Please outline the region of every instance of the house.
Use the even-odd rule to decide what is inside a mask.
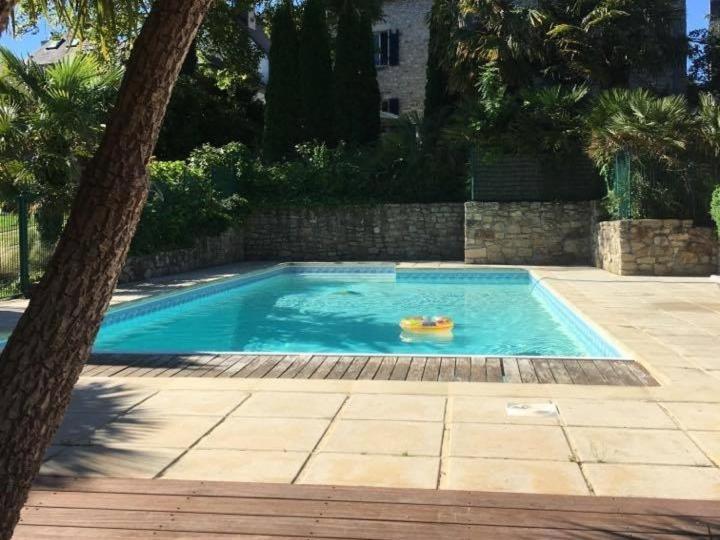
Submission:
[[[417,112],[422,113],[424,104],[429,38],[428,16],[432,6],[432,0],[384,0],[382,17],[373,27],[376,49],[375,62],[382,101],[382,112],[389,116]]]

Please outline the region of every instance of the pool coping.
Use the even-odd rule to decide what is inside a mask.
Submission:
[[[582,357],[555,355],[549,356],[497,355],[481,353],[445,354],[375,353],[259,351],[164,351],[160,352],[110,351],[97,350],[94,354],[196,355],[291,355],[362,356],[372,357],[383,356],[406,357],[421,356],[430,358],[477,356],[492,358],[496,357],[522,359],[527,358],[550,360],[606,360],[635,362],[633,355],[607,332],[579,310],[548,282],[550,278],[540,276],[531,268],[520,266],[495,266],[444,268],[434,267],[409,267],[402,263],[390,262],[345,261],[340,262],[305,262],[293,261],[274,263],[266,267],[242,272],[168,292],[160,292],[141,299],[128,301],[110,308],[106,314],[104,320],[127,311],[135,310],[139,307],[180,296],[186,296],[193,291],[208,289],[207,295],[222,291],[226,287],[230,289],[233,282],[243,280],[263,279],[288,268],[322,268],[324,273],[330,273],[327,268],[338,268],[338,273],[391,274],[412,272],[416,273],[504,273],[528,274],[534,286],[542,288],[567,311],[569,315],[576,318],[618,355],[616,356],[602,356]],[[353,272],[348,269],[352,267],[363,269]],[[367,272],[370,267],[379,269],[375,272]]]

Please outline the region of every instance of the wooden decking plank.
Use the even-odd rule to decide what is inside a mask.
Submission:
[[[308,362],[306,363],[298,373],[294,375],[294,378],[301,379],[310,379],[318,368],[324,363],[325,357],[321,356],[310,355]]]
[[[388,380],[398,380],[405,381],[409,370],[411,363],[411,357],[397,357],[394,367],[390,376]]]
[[[133,368],[123,372],[121,376],[128,377],[141,377],[152,371],[154,369],[164,364],[167,360],[167,355],[158,354],[156,355],[151,355],[143,356],[142,360],[135,363]]]
[[[268,355],[263,357],[263,361],[256,367],[254,371],[250,373],[247,377],[250,378],[264,378],[279,362],[283,361],[284,355]]]
[[[186,377],[195,376],[196,373],[206,370],[205,365],[215,356],[211,355],[177,355],[175,358],[176,362],[174,367],[167,372],[169,377]]]
[[[256,355],[232,355],[231,357],[233,361],[232,365],[227,368],[221,375],[221,377],[228,378],[234,377],[252,362],[257,358]]]
[[[352,363],[353,357],[347,356],[340,356],[335,364],[331,370],[326,377],[326,379],[331,380],[337,380],[341,379]]]
[[[31,492],[26,508],[81,508],[92,510],[140,511],[251,516],[347,519],[364,520],[368,519],[392,522],[419,522],[461,525],[493,525],[552,529],[623,531],[637,533],[664,530],[687,534],[702,534],[710,526],[720,524],[720,517],[708,517],[689,519],[685,517],[572,511],[572,519],[568,519],[568,510],[526,509],[520,512],[513,508],[494,508],[425,504],[406,504],[402,502],[324,501],[301,499],[283,499],[164,495],[132,495],[110,493],[88,494],[81,492]]]
[[[538,376],[535,371],[533,360],[526,358],[520,358],[516,360],[520,374],[521,380],[524,384],[525,383],[537,384],[539,381]]]
[[[180,536],[177,532],[152,530],[146,531],[115,529],[106,529],[82,526],[74,527],[60,527],[40,525],[25,525],[21,524],[15,530],[13,540],[60,540],[67,539],[90,540],[137,540],[141,538],[148,537],[154,540],[176,540],[180,537],[184,540],[228,540],[228,535],[223,533],[210,533],[206,532],[196,533],[184,532]],[[277,536],[239,535],[235,534],[230,538],[241,540],[299,540],[298,536]],[[341,540],[324,538],[321,540]]]
[[[423,373],[426,365],[427,359],[426,357],[413,357],[411,360],[411,364],[406,376],[406,380],[411,381],[418,381],[422,380]]]
[[[294,357],[295,359],[291,364],[279,377],[285,379],[294,378],[309,364],[312,359],[312,355],[307,354],[305,355],[299,355]]]
[[[391,356],[384,356],[381,363],[380,367],[373,380],[390,380],[391,375],[394,369],[395,365],[397,361],[397,357]]]
[[[281,357],[281,360],[269,371],[264,375],[264,378],[280,378],[283,374],[286,371],[297,362],[299,362],[301,357],[294,355],[288,355]]]
[[[207,377],[212,378],[217,377],[225,371],[230,365],[234,361],[225,355],[218,355],[213,358],[205,365],[206,369],[194,375],[196,377]]]
[[[477,356],[471,358],[471,376],[470,380],[473,382],[487,382],[486,358],[482,357],[475,357]]]
[[[180,533],[195,533],[199,532],[273,536],[293,535],[317,538],[335,537],[362,540],[436,540],[443,537],[464,540],[476,538],[531,538],[564,539],[577,538],[582,531],[582,538],[592,538],[593,531],[580,529],[534,528],[518,526],[468,525],[441,523],[387,521],[367,519],[352,519],[292,517],[279,516],[269,519],[265,516],[116,510],[92,510],[93,526],[98,528],[176,531]],[[33,507],[22,512],[22,524],[73,526],[87,519],[87,511],[83,509],[49,508]],[[653,533],[643,533],[643,538],[652,538]],[[607,539],[608,531],[601,531]]]
[[[335,356],[328,356],[326,357],[320,356],[323,360],[321,365],[317,368],[313,374],[312,373],[311,379],[325,379],[328,375],[334,368],[336,363],[339,361],[339,357]]]
[[[383,357],[379,356],[371,356],[363,368],[358,377],[359,380],[372,380],[376,375],[382,363]]]
[[[471,377],[471,359],[468,357],[457,357],[456,362],[454,380],[460,382],[469,382]]]
[[[606,360],[595,360],[593,362],[598,370],[602,375],[607,382],[607,384],[614,385],[623,385],[622,381],[615,372],[611,364]]]
[[[453,381],[455,374],[456,357],[442,357],[441,360],[440,373],[439,371],[438,381],[445,382]]]
[[[532,361],[534,366],[536,375],[537,375],[538,383],[543,384],[551,384],[555,383],[554,376],[547,359],[533,359]]]
[[[245,378],[257,368],[264,361],[265,357],[261,355],[257,355],[252,357],[251,361],[247,363],[244,367],[231,376],[235,378]]]
[[[573,384],[573,381],[565,366],[564,361],[556,359],[549,359],[548,364],[551,370],[556,383],[561,384]]]
[[[631,386],[642,386],[642,383],[629,368],[627,361],[610,361],[611,365],[612,365],[615,372],[624,385]]]
[[[503,381],[507,383],[517,384],[522,383],[520,372],[517,360],[514,358],[502,358],[503,377]]]
[[[486,372],[487,382],[492,382],[499,383],[503,382],[502,367],[502,362],[500,358],[486,358]]]
[[[720,517],[720,502],[709,500],[670,500],[655,498],[626,498],[595,496],[542,495],[518,493],[455,491],[440,491],[421,489],[375,488],[332,486],[297,485],[205,481],[129,479],[116,478],[40,476],[36,480],[32,491],[73,491],[91,494],[111,492],[131,495],[137,494],[250,498],[259,497],[268,499],[302,499],[326,501],[401,502],[405,504],[428,504],[490,508],[538,509],[628,514],[644,514],[695,517]]]
[[[122,376],[122,372],[133,366],[139,360],[141,355],[118,355],[121,361],[117,364],[111,364],[106,366],[104,370],[95,373],[94,376],[101,376],[105,377],[118,376]]]
[[[636,362],[626,362],[626,365],[633,375],[645,386],[658,386],[657,382],[647,371],[642,365]]]
[[[437,381],[439,376],[441,364],[441,357],[428,357],[425,366],[422,377],[422,381]]]
[[[577,360],[568,360],[570,359],[562,361],[565,368],[574,384],[585,385],[589,384],[589,380],[587,376],[581,366]]]
[[[343,375],[342,380],[355,380],[357,379],[368,360],[368,357],[357,356],[352,358],[351,363],[347,370]]]
[[[592,360],[578,360],[578,363],[588,379],[590,385],[607,385],[608,381],[604,377],[595,364]]]

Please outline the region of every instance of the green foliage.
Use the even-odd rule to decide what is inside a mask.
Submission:
[[[263,143],[264,159],[269,162],[278,161],[291,155],[295,145],[300,139],[300,99],[298,88],[300,78],[298,64],[298,40],[291,3],[286,1],[278,7],[271,24],[271,40],[272,44],[269,55],[269,67],[270,73],[266,93],[265,124]]]
[[[715,189],[712,196],[710,210],[711,216],[717,227],[720,231],[720,184]]]
[[[307,0],[303,9],[300,37],[299,59],[300,69],[300,93],[302,105],[303,134],[301,140],[323,142],[332,146],[335,138],[333,99],[333,82],[330,39],[326,18],[324,0]]]
[[[444,62],[447,47],[450,42],[454,23],[457,19],[453,17],[453,11],[450,3],[444,0],[434,0],[428,20],[430,34],[429,38],[425,93],[423,132],[426,142],[433,146],[453,109],[456,101],[449,88],[449,76],[448,69]]]
[[[711,32],[706,29],[692,31],[689,35],[690,45],[690,53],[689,55],[691,63],[689,73],[690,79],[695,88],[701,91],[707,92],[720,93],[720,31]]]
[[[352,146],[374,143],[378,138],[380,131],[380,95],[374,61],[374,50],[371,18],[357,7],[362,3],[351,0],[346,0],[342,5],[339,15],[336,43],[334,80],[336,124],[339,138]]]
[[[263,105],[254,98],[255,91],[249,85],[233,84],[226,88],[221,88],[218,71],[202,67],[192,74],[180,75],[174,89],[166,114],[154,154],[161,160],[185,159],[193,149],[205,144],[220,146],[233,141],[239,141],[251,147],[258,147],[263,120]]]
[[[562,160],[564,155],[582,153],[585,140],[584,117],[589,105],[589,92],[586,86],[571,86],[529,87],[514,93],[503,83],[500,69],[492,64],[483,69],[477,85],[477,93],[474,99],[469,99],[460,107],[447,131],[448,137],[467,141],[480,152],[480,157],[488,159],[507,154],[542,154]]]
[[[716,181],[718,169],[718,103],[709,96],[702,98],[704,105],[697,114],[690,110],[686,99],[680,96],[658,97],[645,90],[630,90],[616,89],[602,93],[588,119],[591,140],[587,151],[609,183],[608,209],[613,217],[650,218],[693,218],[700,221],[706,220],[710,187]]]
[[[680,62],[687,45],[683,37],[675,34],[673,28],[678,16],[676,2],[672,0],[589,0],[566,2],[539,0],[530,8],[510,0],[458,0],[458,14],[465,24],[455,28],[445,63],[453,67],[451,83],[460,90],[471,94],[483,66],[492,63],[497,67],[503,81],[513,91],[541,81],[548,83],[576,84],[587,81],[602,88],[627,85],[632,71],[638,67],[650,74],[658,72],[676,59]]]
[[[12,200],[21,192],[35,199],[40,208],[39,214],[47,213],[47,224],[58,221],[67,212],[83,167],[92,155],[103,129],[103,123],[114,98],[120,78],[120,70],[89,55],[76,54],[48,67],[42,68],[32,62],[26,62],[5,49],[0,49],[0,195],[5,201]],[[57,238],[57,226],[40,227],[48,234],[42,237],[48,243]]]
[[[131,247],[131,254],[146,254],[182,248],[192,247],[196,239],[220,234],[234,223],[239,223],[246,206],[246,201],[236,195],[223,198],[214,189],[213,180],[201,170],[181,161],[155,162],[150,164],[149,171],[151,186],[150,193]]]

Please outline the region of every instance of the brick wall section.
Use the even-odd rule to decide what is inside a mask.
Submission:
[[[432,0],[386,0],[383,4],[383,18],[373,27],[373,31],[400,30],[399,66],[378,66],[377,76],[382,98],[399,98],[401,115],[412,111],[423,112],[425,91],[429,36],[429,30],[426,19],[432,5]]]
[[[464,211],[462,202],[445,204],[392,204],[373,206],[348,206],[331,208],[279,208],[256,211],[248,220],[245,232],[245,255],[248,260],[340,261],[347,260],[387,261],[398,260],[461,260],[463,255],[463,221]]]
[[[134,282],[155,277],[169,275],[241,261],[244,259],[244,234],[241,228],[233,228],[216,237],[209,237],[198,240],[194,247],[149,255],[133,256],[128,258],[120,276],[120,283]]]
[[[508,203],[486,202],[471,202],[465,204],[465,259],[466,263],[491,264],[546,264],[559,265],[589,264],[591,257],[591,204],[587,202],[512,202]]]
[[[718,268],[718,240],[715,232],[712,228],[694,227],[692,220],[657,220],[636,220],[603,221],[597,224],[597,233],[593,248],[594,252],[595,265],[619,275],[692,276],[707,276],[716,272]]]

